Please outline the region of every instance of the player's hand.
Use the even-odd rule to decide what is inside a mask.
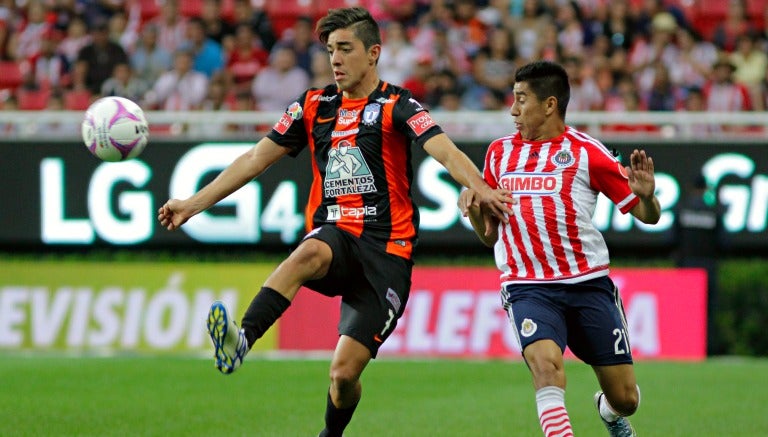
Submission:
[[[183,201],[176,199],[170,199],[158,210],[158,220],[162,226],[171,231],[176,230],[186,222],[193,214],[186,211],[185,204]]]
[[[472,204],[476,204],[481,208],[483,212],[504,223],[508,223],[509,219],[513,212],[510,205],[518,203],[516,199],[512,197],[511,191],[503,189],[492,189],[486,185],[481,189],[473,190],[474,194],[472,200]]]
[[[642,199],[648,199],[653,197],[655,193],[655,185],[654,166],[652,158],[648,156],[644,150],[635,149],[630,156],[630,166],[626,167],[630,187],[635,194]]]

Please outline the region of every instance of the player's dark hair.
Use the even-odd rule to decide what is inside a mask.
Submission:
[[[361,40],[366,50],[374,45],[381,44],[381,36],[378,24],[366,9],[358,7],[348,8],[330,9],[327,15],[319,20],[316,27],[316,32],[321,42],[326,43],[330,34],[334,31],[341,29],[351,29],[356,37]]]
[[[524,66],[517,70],[515,74],[515,82],[526,82],[539,101],[551,97],[556,97],[558,104],[558,113],[565,120],[566,110],[570,97],[570,87],[567,73],[561,65],[550,61],[535,61]]]

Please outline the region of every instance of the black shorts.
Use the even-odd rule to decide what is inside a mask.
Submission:
[[[592,365],[608,365],[632,363],[632,358],[623,306],[618,290],[609,277],[605,276],[574,284],[511,284],[502,289],[502,298],[504,306],[513,325],[522,349],[533,342],[543,339],[554,340],[564,352],[567,345],[576,356],[586,363]]]
[[[342,296],[340,320],[338,327],[339,335],[347,335],[368,347],[374,359],[381,345],[394,330],[398,319],[402,316],[409,294],[411,285],[412,261],[384,252],[374,245],[332,225],[325,225],[313,230],[305,236],[304,240],[311,238],[321,240],[329,245],[333,253],[333,258],[327,275],[321,279],[305,282],[305,286],[327,296]]]

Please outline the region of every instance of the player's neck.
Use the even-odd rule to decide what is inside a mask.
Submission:
[[[371,70],[367,75],[362,78],[357,87],[343,91],[343,97],[347,99],[360,99],[367,98],[379,85],[379,78],[376,70]]]

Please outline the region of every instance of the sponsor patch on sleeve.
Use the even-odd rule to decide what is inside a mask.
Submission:
[[[409,119],[408,119],[407,123],[416,135],[418,137],[432,127],[437,125],[428,112],[420,112],[415,114]]]
[[[294,119],[288,114],[284,113],[280,119],[273,127],[273,129],[282,135],[284,135],[293,123]]]

